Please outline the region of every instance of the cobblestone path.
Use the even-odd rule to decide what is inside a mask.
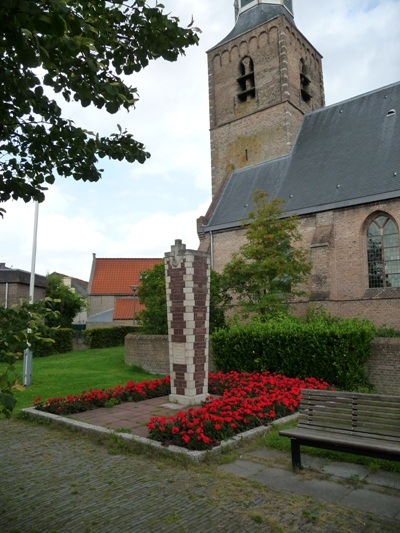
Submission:
[[[124,454],[116,447],[112,455],[107,447],[84,436],[50,427],[14,419],[10,421],[0,420],[0,533],[150,533],[154,532],[189,533],[239,532],[288,533],[303,531],[308,533],[365,532],[398,532],[398,524],[389,521],[384,523],[381,518],[357,513],[327,504],[322,504],[301,496],[294,498],[259,485],[218,471],[215,465],[185,466],[164,458],[129,453]]]
[[[0,533],[34,533],[135,532],[256,531],[255,524],[234,512],[226,506],[221,506],[211,499],[212,477],[166,462],[133,455],[111,455],[105,447],[81,436],[55,430],[48,427],[16,421],[0,421]]]

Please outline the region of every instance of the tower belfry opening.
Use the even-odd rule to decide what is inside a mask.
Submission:
[[[255,98],[256,92],[255,86],[254,65],[252,58],[246,55],[240,62],[239,68],[240,74],[237,79],[239,87],[238,98],[240,102],[244,102],[248,99]]]

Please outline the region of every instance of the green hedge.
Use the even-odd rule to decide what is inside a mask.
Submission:
[[[34,341],[32,344],[32,351],[34,357],[43,357],[67,352],[72,351],[73,344],[72,342],[74,334],[73,330],[69,328],[60,328],[58,329],[52,329],[49,335],[55,342],[51,343],[49,342],[40,342]]]
[[[338,388],[352,390],[362,387],[368,386],[364,368],[371,351],[371,342],[375,335],[375,328],[370,322],[353,319],[328,323],[322,321],[308,322],[284,321],[252,324],[245,326],[235,326],[228,330],[219,330],[211,336],[211,349],[216,368],[225,372],[230,370],[250,372],[267,371],[281,373],[290,377],[313,377],[323,379]]]
[[[88,330],[85,330],[84,335],[86,344],[92,348],[102,348],[119,346],[124,344],[125,337],[128,333],[132,333],[140,331],[140,328],[132,326],[114,326],[116,327],[96,328]]]

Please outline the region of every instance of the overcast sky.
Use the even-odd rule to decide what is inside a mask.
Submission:
[[[180,18],[182,26],[190,23],[191,15],[202,32],[199,46],[190,48],[175,64],[158,60],[128,82],[138,88],[141,99],[134,111],[112,115],[88,108],[67,107],[67,116],[88,129],[106,133],[115,132],[117,123],[128,129],[153,155],[144,165],[101,161],[101,168],[106,169],[99,183],[80,183],[70,179],[59,179],[47,192],[46,201],[40,204],[36,264],[36,272],[43,275],[55,271],[89,281],[93,252],[99,257],[163,257],[176,239],[180,239],[190,248],[197,249],[196,218],[206,212],[211,195],[206,51],[227,35],[234,25],[233,0],[163,0],[166,11]],[[326,105],[332,104],[395,82],[400,81],[400,39],[398,29],[400,17],[400,0],[293,0],[297,28],[313,43],[323,57]],[[31,264],[34,210],[33,203],[8,202],[2,205],[8,212],[0,223],[0,262],[5,262],[6,266],[30,271]]]

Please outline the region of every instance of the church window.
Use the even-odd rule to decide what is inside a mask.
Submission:
[[[255,88],[254,65],[253,61],[250,56],[245,56],[241,61],[239,65],[239,76],[237,80],[239,87],[238,97],[239,101],[244,102],[250,99],[255,98]]]
[[[369,277],[369,288],[379,288],[400,287],[400,259],[399,236],[397,225],[391,218],[384,214],[380,214],[373,219],[368,228],[367,235],[368,273]]]
[[[300,76],[301,96],[303,101],[309,102],[312,97],[311,86],[311,79],[310,72],[309,68],[307,64],[305,64],[304,60],[301,60],[300,65]]]

